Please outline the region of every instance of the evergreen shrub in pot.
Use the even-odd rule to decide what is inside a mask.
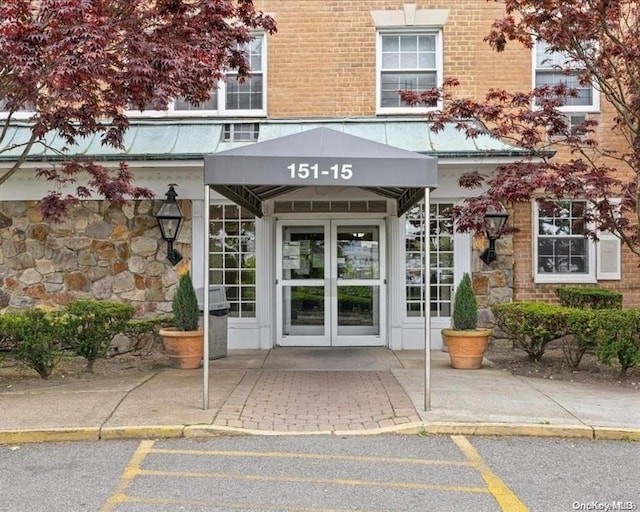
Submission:
[[[186,369],[199,369],[203,356],[204,331],[199,328],[200,311],[198,305],[197,298],[189,271],[181,275],[172,303],[173,317],[173,326],[161,329],[160,334],[163,338],[164,347],[168,356],[172,361],[174,367]]]
[[[459,369],[477,369],[481,367],[484,354],[488,345],[488,340],[492,333],[491,329],[477,328],[477,300],[471,282],[469,274],[465,273],[455,292],[453,305],[452,328],[442,330],[443,339],[448,349],[450,360],[452,367]]]

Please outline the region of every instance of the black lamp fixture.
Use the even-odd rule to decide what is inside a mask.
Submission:
[[[173,248],[173,243],[176,239],[183,219],[183,214],[179,205],[176,200],[177,194],[174,188],[177,184],[169,184],[169,189],[166,195],[166,199],[161,206],[156,215],[156,218],[161,232],[162,238],[168,243],[167,258],[174,266],[183,259],[181,254]]]
[[[489,247],[478,256],[486,265],[490,265],[496,258],[495,242],[501,235],[508,218],[508,213],[501,204],[499,210],[488,210],[485,214],[484,218],[486,225],[486,233],[489,243]]]

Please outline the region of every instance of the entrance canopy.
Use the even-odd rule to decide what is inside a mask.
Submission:
[[[303,187],[320,186],[359,187],[397,201],[398,215],[402,215],[421,199],[425,201],[425,212],[429,211],[430,190],[437,187],[437,159],[328,128],[321,127],[207,155],[204,172],[205,204],[209,204],[211,188],[259,217],[263,217],[262,202]],[[430,294],[428,285],[424,292],[425,352],[425,411],[430,409],[430,377],[431,363],[430,316],[429,312]],[[205,363],[203,375],[203,409],[209,409],[209,368]],[[204,361],[208,362],[209,315],[204,315]],[[205,248],[204,289],[209,289],[208,244]],[[205,208],[205,240],[209,240],[209,209]],[[209,295],[204,293],[204,310],[209,311]],[[424,265],[429,263],[429,244],[426,243]]]
[[[437,188],[437,159],[413,152],[404,150],[324,127],[314,129],[212,154],[205,157],[204,183],[234,202],[248,209],[258,217],[262,217],[262,202],[302,187],[311,186],[353,186],[363,188],[385,197],[396,199],[398,206],[398,216],[402,214],[423,198],[425,189]]]

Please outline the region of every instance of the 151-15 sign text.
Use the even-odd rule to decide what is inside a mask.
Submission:
[[[353,168],[352,164],[335,164],[328,167],[320,167],[318,163],[293,163],[287,166],[288,171],[289,169],[291,179],[305,179],[316,180],[323,177],[327,177],[331,179],[339,181],[345,180],[350,180],[353,176]]]

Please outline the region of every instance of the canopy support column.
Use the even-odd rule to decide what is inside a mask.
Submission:
[[[203,315],[204,336],[203,341],[203,409],[208,411],[209,407],[209,334],[210,327],[209,302],[209,287],[210,283],[209,260],[210,228],[210,186],[206,183],[204,189],[204,233],[205,237],[204,250],[204,274],[203,297],[204,310]]]
[[[425,187],[424,192],[424,257],[423,265],[424,287],[424,301],[423,305],[424,317],[424,412],[430,411],[431,405],[431,326],[430,303],[430,218],[429,214],[430,206],[430,189]]]

